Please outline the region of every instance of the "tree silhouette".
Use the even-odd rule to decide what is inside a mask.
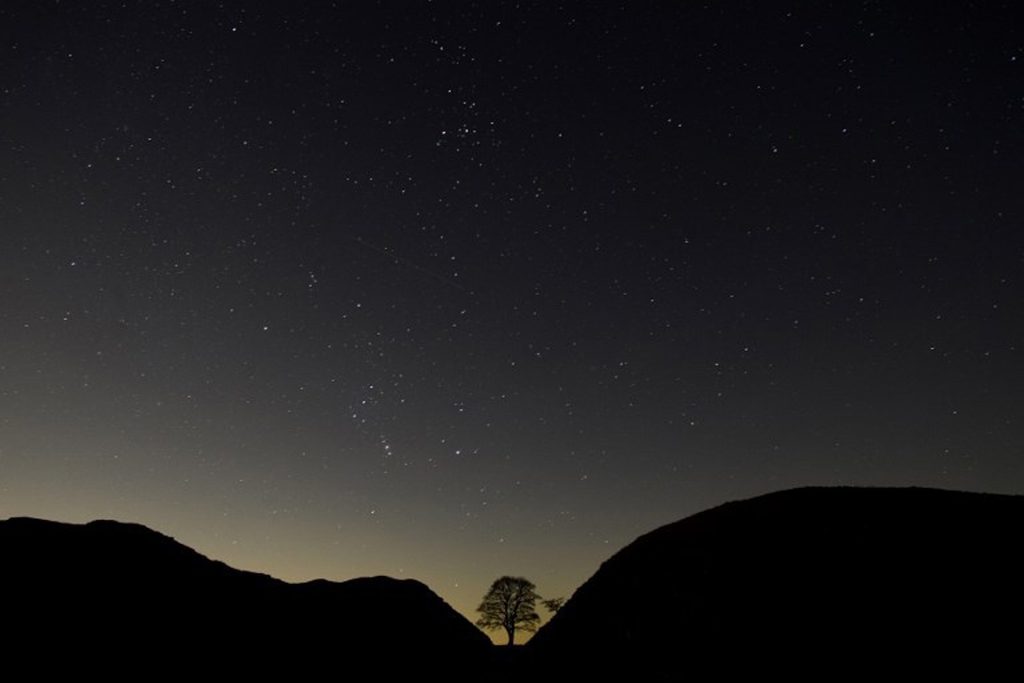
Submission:
[[[542,604],[544,605],[546,609],[555,614],[563,605],[565,601],[565,597],[555,597],[557,598],[546,599],[542,600]]]
[[[536,601],[540,598],[533,583],[522,577],[504,576],[494,581],[477,610],[482,615],[475,623],[482,628],[492,630],[504,628],[508,636],[508,647],[513,645],[516,628],[526,631],[536,631],[540,618],[535,609]]]

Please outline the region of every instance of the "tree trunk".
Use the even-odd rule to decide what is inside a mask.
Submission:
[[[508,635],[508,639],[507,646],[514,646],[514,634],[515,630],[507,628],[506,629]]]

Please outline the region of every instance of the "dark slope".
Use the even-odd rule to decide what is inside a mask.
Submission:
[[[653,678],[674,678],[695,671],[786,669],[798,671],[873,667],[877,665],[937,669],[949,663],[1010,661],[1024,634],[1024,553],[1024,497],[927,490],[929,489],[795,489],[724,505],[645,534],[604,563],[526,647],[546,670],[567,672],[632,670]]]
[[[41,664],[47,671],[98,670],[123,675],[166,670],[219,672],[224,674],[311,673],[328,669],[338,674],[371,668],[382,675],[432,671],[463,679],[491,646],[484,635],[420,582],[377,577],[335,583],[323,580],[291,585],[265,575],[237,570],[203,556],[173,540],[139,525],[105,521],[74,525],[23,518],[0,521],[0,611],[4,616],[6,653]]]

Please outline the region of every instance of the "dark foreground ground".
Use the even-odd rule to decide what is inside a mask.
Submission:
[[[1000,664],[1014,667],[1024,635],[1024,497],[921,489],[809,488],[779,492],[714,508],[646,534],[606,561],[529,645],[548,671],[566,673],[642,670],[648,677],[672,679],[690,673],[765,672],[820,674],[849,670],[870,671],[943,672],[951,668],[977,671]]]
[[[0,612],[3,616],[4,669],[31,671],[34,678],[99,676],[120,680],[170,676],[310,679],[356,676],[382,680],[703,680],[731,675],[841,678],[849,674],[919,676],[956,673],[978,677],[1006,666],[1016,670],[1024,631],[1024,497],[913,489],[849,489],[797,489],[724,505],[648,533],[607,560],[527,646],[497,647],[421,582],[376,577],[337,583],[318,581],[295,585],[212,561],[169,538],[141,526],[111,522],[71,525],[28,519],[0,520]]]

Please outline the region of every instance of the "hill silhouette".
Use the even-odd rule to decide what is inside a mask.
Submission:
[[[1015,663],[1024,630],[1024,556],[1020,540],[1024,524],[1024,497],[918,489],[807,488],[780,492],[717,507],[647,533],[606,561],[525,648],[551,675],[623,672],[643,673],[645,680],[677,679],[699,672],[768,670],[838,675],[851,669],[889,671],[894,667],[936,671],[948,667]]]
[[[0,609],[4,626],[0,645],[9,669],[60,675],[102,674],[107,679],[150,678],[153,674],[199,676],[286,676],[291,680],[360,674],[383,680],[422,678],[452,680],[604,680],[617,675],[629,680],[674,680],[735,671],[778,672],[833,677],[856,671],[892,673],[896,667],[919,674],[969,666],[975,671],[1017,662],[1024,610],[1024,497],[918,489],[807,488],[779,492],[714,508],[647,533],[607,560],[525,647],[495,649],[481,632],[420,582],[382,577],[289,584],[265,575],[230,568],[144,526],[107,521],[77,525],[22,518],[0,521]]]
[[[387,678],[414,672],[440,673],[451,679],[465,679],[491,648],[489,639],[421,582],[383,577],[363,578],[338,583],[322,580],[293,585],[258,573],[241,571],[205,557],[172,539],[140,525],[106,521],[78,525],[15,517],[0,523],[0,611],[5,621],[4,650],[9,665],[20,660],[51,673],[101,671],[117,678],[171,671],[183,673],[310,675],[327,670],[339,675],[367,669]]]

